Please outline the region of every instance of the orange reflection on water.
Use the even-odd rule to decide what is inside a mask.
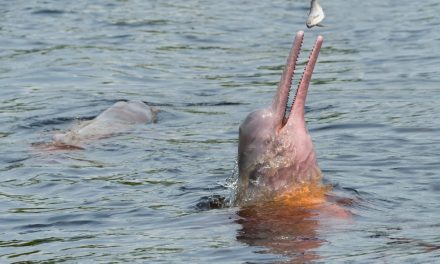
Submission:
[[[329,203],[326,199],[326,195],[331,191],[331,187],[320,184],[314,183],[298,187],[293,190],[283,193],[272,200],[258,203],[240,208],[238,214],[240,218],[237,222],[242,226],[237,235],[238,240],[252,246],[261,246],[266,248],[265,253],[281,254],[289,259],[285,263],[302,263],[320,259],[320,256],[314,251],[326,241],[319,236],[319,229],[324,221],[329,217],[336,218],[349,218],[350,214],[339,206],[335,204]]]

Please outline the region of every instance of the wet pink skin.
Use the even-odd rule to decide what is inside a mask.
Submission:
[[[65,133],[56,133],[53,137],[53,145],[61,147],[72,147],[83,148],[88,141],[113,135],[119,133],[127,132],[128,131],[138,124],[145,124],[154,122],[157,110],[147,105],[141,101],[130,101],[126,102],[120,101],[111,106],[92,120],[81,122]]]
[[[273,197],[278,194],[302,184],[307,184],[321,179],[321,172],[318,166],[312,140],[306,125],[304,113],[305,102],[312,75],[323,40],[321,36],[317,38],[297,90],[295,98],[290,113],[286,113],[287,105],[296,63],[299,55],[305,32],[299,31],[296,36],[282,75],[281,80],[271,106],[267,108],[255,111],[248,115],[240,127],[239,134],[238,160],[239,168],[239,177],[235,201],[236,204],[244,204],[250,202]]]

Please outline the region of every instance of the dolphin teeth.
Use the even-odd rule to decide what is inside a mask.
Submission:
[[[287,122],[290,112],[288,108],[290,96],[292,92],[292,88],[294,75],[296,70],[296,66],[298,65],[298,61],[300,56],[302,47],[304,42],[304,39],[301,39],[300,46],[298,52],[298,54],[295,61],[294,68],[292,73],[290,85],[289,89],[289,93],[288,93],[286,102],[284,114],[284,118],[282,124],[283,127]],[[292,107],[295,100],[297,92],[297,89],[296,91],[292,101],[291,105]],[[290,109],[291,111],[291,106]]]

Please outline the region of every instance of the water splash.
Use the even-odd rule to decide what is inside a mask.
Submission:
[[[239,175],[238,166],[238,159],[236,159],[234,165],[234,166],[231,172],[231,175],[226,179],[225,184],[225,188],[226,186],[229,190],[229,194],[228,205],[230,206],[234,204],[235,203],[236,195],[238,184]]]

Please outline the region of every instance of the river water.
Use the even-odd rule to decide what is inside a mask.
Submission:
[[[47,1],[0,1],[0,263],[248,263],[432,263],[440,261],[440,27],[438,0],[412,1],[373,0],[369,1],[320,1],[327,15],[323,23],[327,27],[307,29],[305,25],[310,1],[283,0],[265,1],[134,1]],[[238,126],[248,113],[270,103],[295,34],[299,30],[306,31],[301,60],[303,64],[317,35],[323,35],[325,39],[309,92],[306,117],[326,183],[333,185],[339,196],[347,198],[346,209],[354,215],[347,221],[317,220],[306,215],[295,215],[289,220],[261,223],[265,219],[251,218],[259,208],[228,208],[206,210],[206,203],[229,197],[226,180],[234,173],[237,149]],[[65,131],[80,120],[90,120],[118,100],[141,100],[160,109],[157,123],[138,127],[131,132],[91,142],[84,150],[48,150],[37,146],[49,142],[56,131]]]

